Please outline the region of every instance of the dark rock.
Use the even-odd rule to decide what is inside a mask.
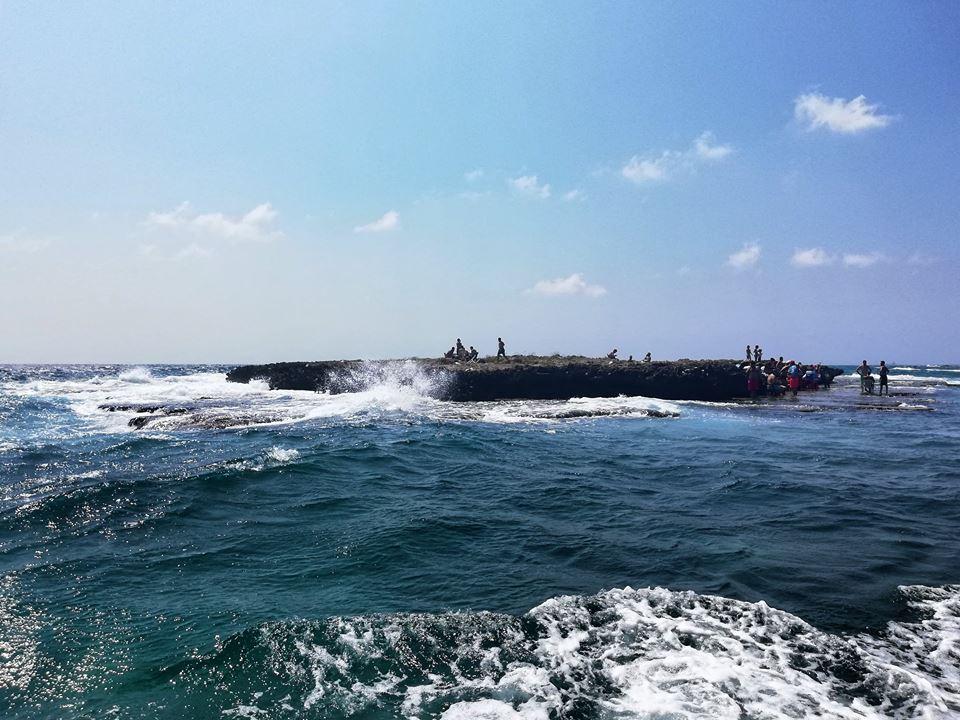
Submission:
[[[266,381],[271,389],[314,390],[333,394],[358,391],[386,378],[401,382],[424,384],[423,377],[427,378],[431,395],[439,399],[459,401],[486,401],[510,399],[567,399],[578,397],[644,396],[672,400],[726,401],[747,395],[745,374],[735,360],[684,360],[650,363],[576,357],[513,356],[503,360],[485,359],[474,363],[451,360],[367,361],[291,362],[236,367],[227,374],[228,381],[245,383],[259,379]],[[829,369],[829,381],[843,371]]]

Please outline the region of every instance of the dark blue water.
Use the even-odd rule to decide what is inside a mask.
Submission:
[[[960,372],[948,367],[894,371],[891,398],[862,397],[851,381],[793,400],[725,405],[669,403],[639,398],[451,405],[429,399],[430,378],[412,377],[408,367],[362,393],[330,397],[225,383],[219,367],[102,368],[0,368],[0,715],[13,718],[338,717],[947,717],[960,712],[960,588],[960,485]],[[148,415],[140,430],[128,422]]]

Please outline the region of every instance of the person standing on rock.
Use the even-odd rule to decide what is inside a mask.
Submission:
[[[748,344],[746,347],[746,360],[749,361],[752,359],[752,355],[751,346]]]
[[[861,393],[865,392],[867,384],[866,378],[871,375],[871,369],[868,365],[866,360],[864,359],[856,371],[860,377],[861,387]]]
[[[796,397],[801,384],[801,373],[799,363],[795,361],[792,361],[787,370],[788,386],[792,393],[793,397]]]
[[[506,357],[505,344],[502,337],[498,337],[498,347],[497,358]]]
[[[881,360],[878,370],[879,378],[879,394],[882,395],[885,387],[887,390],[887,395],[889,396],[888,374],[889,370],[884,360]]]
[[[465,348],[462,343],[460,338],[457,338],[455,348],[456,346],[456,355],[457,359],[462,359],[466,356],[467,352]]]

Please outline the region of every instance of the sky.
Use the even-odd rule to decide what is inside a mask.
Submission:
[[[954,2],[664,3],[489,2],[67,3],[0,1],[0,362],[247,362],[440,355],[458,338],[488,354],[502,335],[510,353],[651,354],[656,359],[741,356],[746,343],[809,362],[960,362],[960,245],[960,5]]]

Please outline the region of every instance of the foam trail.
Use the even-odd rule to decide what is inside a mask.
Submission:
[[[521,617],[484,613],[416,614],[333,619],[318,623],[267,623],[255,633],[235,637],[221,652],[225,663],[240,652],[251,658],[266,650],[262,676],[268,684],[282,670],[281,687],[271,687],[255,701],[240,696],[228,712],[252,707],[264,717],[273,717],[281,704],[345,716],[377,712],[410,718],[457,720],[461,718],[648,718],[652,720],[707,718],[793,720],[797,718],[943,720],[960,715],[957,638],[960,586],[900,588],[921,616],[915,623],[891,623],[881,635],[845,637],[822,632],[797,617],[766,605],[661,588],[610,590],[595,596],[553,597]],[[185,682],[203,683],[203,674],[184,673]],[[198,670],[220,660],[215,656],[196,666]]]

